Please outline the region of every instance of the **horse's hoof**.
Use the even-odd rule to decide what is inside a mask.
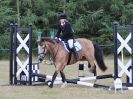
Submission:
[[[94,73],[94,69],[92,68],[91,68],[88,70],[92,73]]]
[[[51,81],[47,81],[49,82],[47,83],[50,88],[53,88],[53,84],[51,84]]]
[[[48,81],[45,83],[49,86],[51,83],[50,79],[49,81]]]
[[[94,73],[96,76],[96,71],[95,67],[90,67],[89,71],[92,73]]]
[[[50,83],[49,88],[53,88],[53,84],[52,86]]]
[[[61,86],[61,88],[65,88],[67,86],[67,82],[64,82]]]

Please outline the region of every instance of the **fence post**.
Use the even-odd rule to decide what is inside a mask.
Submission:
[[[32,85],[32,24],[29,24],[29,85]]]
[[[12,24],[10,24],[10,63],[9,67],[10,65],[9,70],[10,70],[9,73],[9,78],[10,76],[9,80],[9,84],[11,84],[12,86],[13,82],[13,57],[12,59],[13,55],[13,37],[14,33],[13,35],[14,31],[14,25]]]
[[[118,26],[118,22],[114,22],[113,24],[114,38],[114,79],[118,78],[118,63],[117,58],[118,60],[117,52],[117,48],[118,44],[117,39],[117,32]]]
[[[131,55],[132,61],[130,71],[131,69],[131,74],[132,78],[131,76],[132,82],[131,83],[133,87],[133,22],[131,22],[131,48],[132,52],[131,50],[132,54]]]

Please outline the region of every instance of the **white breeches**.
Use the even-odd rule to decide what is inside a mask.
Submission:
[[[71,50],[74,46],[74,40],[73,39],[69,39],[68,42],[69,47]]]

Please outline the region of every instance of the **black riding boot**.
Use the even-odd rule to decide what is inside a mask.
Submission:
[[[77,52],[75,47],[74,47],[71,49],[73,53],[76,60],[78,61],[79,60],[79,56]]]

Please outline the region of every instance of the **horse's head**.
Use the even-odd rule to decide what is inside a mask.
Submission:
[[[42,38],[36,42],[38,42],[38,59],[40,63],[43,61],[46,55],[47,51],[47,47],[45,46],[47,46],[45,40]]]
[[[39,57],[38,55],[39,62],[42,62],[45,57],[47,53],[48,52],[52,52],[53,55],[53,53],[54,47],[55,49],[57,44],[56,41],[48,37],[42,37],[38,42],[37,40],[38,44],[38,51]]]

